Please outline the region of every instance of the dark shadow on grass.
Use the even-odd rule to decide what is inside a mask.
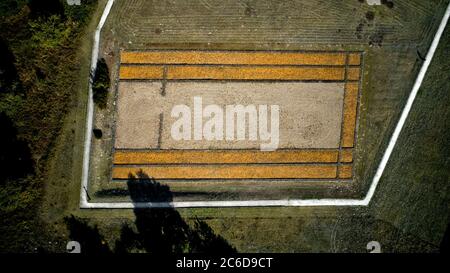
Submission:
[[[0,36],[0,90],[0,94],[9,93],[14,93],[17,89],[21,89],[20,84],[19,76],[15,64],[16,60],[13,53],[9,47],[7,42]]]
[[[102,198],[107,197],[125,197],[130,195],[129,191],[128,189],[114,188],[112,189],[106,189],[100,190],[95,192],[95,196],[98,197]],[[191,196],[195,197],[202,196],[210,196],[211,194],[212,193],[208,192],[188,191],[181,191],[177,192],[172,192],[173,197],[191,197]],[[214,194],[217,195],[219,194]]]
[[[126,225],[122,227],[120,239],[116,242],[115,251],[119,253],[134,252],[144,251],[150,253],[183,253],[187,252],[192,253],[235,253],[236,249],[227,243],[225,239],[218,235],[203,221],[199,219],[195,219],[193,225],[188,225],[178,212],[173,208],[135,208],[134,211],[136,218],[135,222],[136,228],[136,233],[131,227]],[[129,179],[127,183],[131,198],[133,202],[171,202],[173,198],[170,189],[167,185],[162,185],[151,178],[146,174],[141,171],[135,176],[130,175]]]
[[[99,232],[97,226],[91,226],[84,220],[71,215],[70,217],[65,217],[64,220],[66,224],[69,231],[69,236],[70,240],[76,241],[80,243],[81,247],[81,253],[86,254],[110,254],[111,252],[103,237]]]
[[[64,16],[64,6],[61,0],[29,0],[28,3],[29,9],[30,7],[31,14],[30,14],[32,18],[36,18],[41,17],[46,18],[50,16],[55,15]]]
[[[129,191],[127,189],[123,189],[117,188],[119,189],[106,189],[100,190],[95,192],[95,196],[98,197],[112,197],[117,196],[127,196],[129,195]]]
[[[17,136],[18,132],[11,119],[5,113],[0,113],[0,127],[2,128],[2,132],[0,135],[0,165],[2,166],[2,170],[0,173],[0,185],[3,185],[7,179],[14,181],[13,179],[22,178],[29,174],[33,173],[34,169],[34,164],[28,144]]]

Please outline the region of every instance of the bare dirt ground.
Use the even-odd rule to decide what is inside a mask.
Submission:
[[[279,148],[338,148],[340,135],[343,93],[344,87],[342,83],[309,83],[291,82],[287,83],[229,82],[173,82],[167,83],[165,96],[161,95],[162,84],[158,82],[121,82],[119,87],[118,108],[118,116],[116,132],[116,148],[207,149],[250,149],[259,148],[260,142],[248,140],[248,134],[246,140],[225,141],[187,140],[174,140],[171,135],[171,127],[178,118],[171,117],[172,107],[183,104],[194,110],[194,97],[202,97],[203,107],[213,104],[220,106],[225,111],[226,105],[273,105],[280,105],[280,139]],[[160,114],[162,114],[162,130],[159,129],[160,123]],[[204,118],[204,122],[209,119]]]

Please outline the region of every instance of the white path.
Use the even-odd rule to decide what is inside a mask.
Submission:
[[[89,160],[92,134],[93,112],[92,85],[89,83],[89,93],[85,143],[84,150],[83,167],[80,200],[80,208],[98,208],[109,209],[118,208],[122,209],[131,208],[177,207],[245,207],[268,206],[367,206],[370,202],[373,196],[401,132],[426,73],[433,57],[446,26],[450,15],[450,4],[449,4],[427,54],[426,58],[422,66],[416,79],[400,118],[391,137],[387,148],[378,167],[369,189],[366,195],[363,199],[307,199],[303,200],[299,199],[273,200],[239,201],[203,201],[181,202],[137,202],[139,203],[125,202],[95,203],[88,202],[86,189],[88,188]],[[91,71],[95,71],[99,48],[100,32],[115,0],[108,0],[107,4],[94,35],[94,41],[91,64]]]

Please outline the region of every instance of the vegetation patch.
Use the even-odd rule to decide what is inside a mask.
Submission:
[[[110,85],[109,69],[104,58],[98,60],[93,81],[93,98],[95,103],[102,109],[106,107],[108,92]]]
[[[0,118],[2,129],[6,128],[7,134],[2,134],[0,157],[3,166],[7,166],[0,179],[0,252],[8,251],[27,252],[39,250],[41,245],[53,236],[46,232],[37,216],[44,183],[48,169],[48,159],[64,122],[64,117],[73,97],[73,79],[77,77],[80,68],[77,62],[77,52],[86,23],[96,5],[94,0],[84,1],[77,12],[64,1],[56,0],[7,0],[0,3],[0,55],[2,60],[0,64]]]

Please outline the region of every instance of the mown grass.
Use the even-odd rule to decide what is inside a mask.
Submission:
[[[379,188],[372,209],[376,217],[388,221],[402,229],[437,244],[439,243],[447,225],[450,214],[450,159],[450,148],[448,144],[450,137],[449,127],[450,123],[450,83],[447,76],[450,69],[450,29],[448,25],[437,50],[401,135],[381,182],[383,186]],[[390,202],[383,202],[384,197],[388,197]]]
[[[366,252],[366,243],[373,240],[380,241],[383,252],[436,252],[440,250],[440,245],[449,222],[450,208],[450,195],[449,172],[450,167],[448,139],[450,139],[449,127],[450,107],[450,83],[446,76],[450,68],[450,30],[448,26],[421,88],[389,162],[371,204],[366,208],[260,208],[244,208],[234,209],[185,211],[186,215],[201,214],[227,239],[241,251],[325,251]]]

